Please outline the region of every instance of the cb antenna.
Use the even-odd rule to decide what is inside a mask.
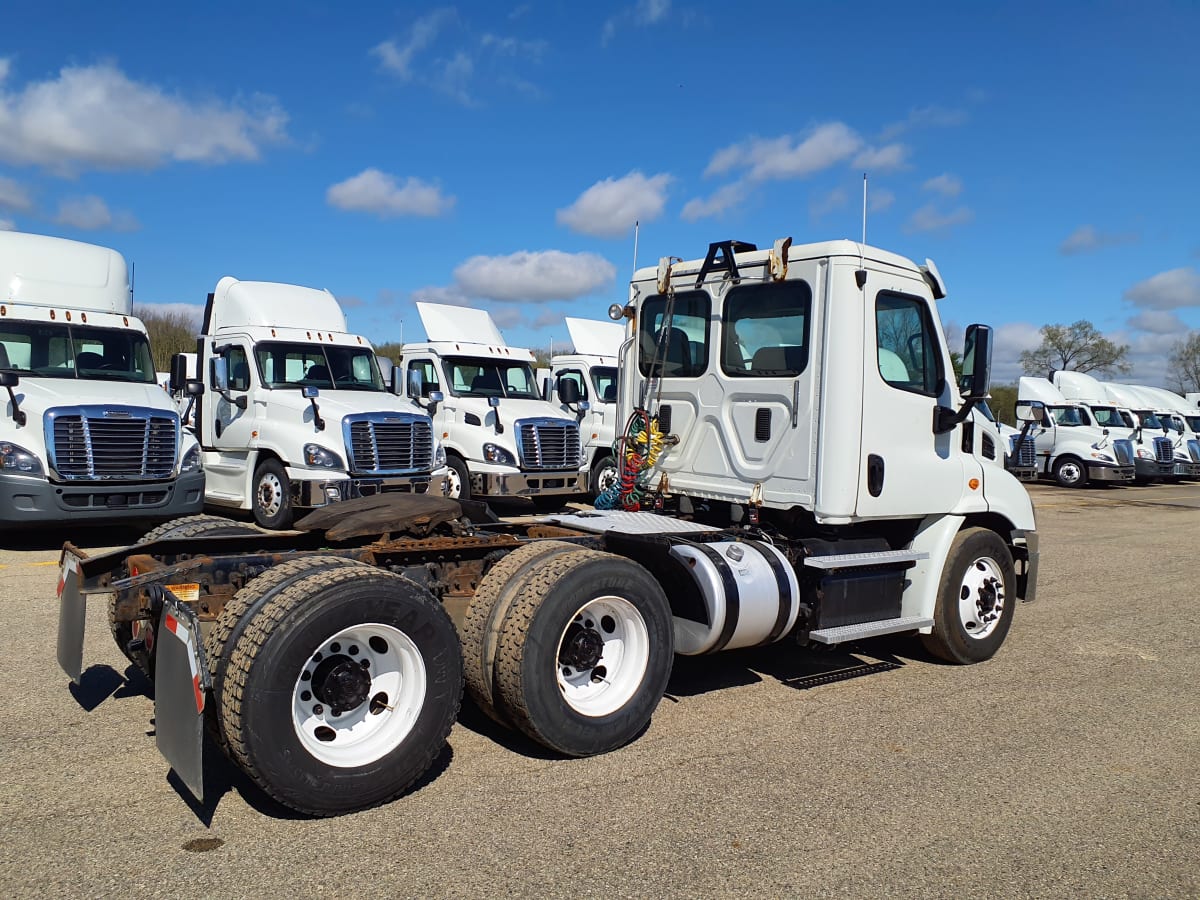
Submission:
[[[633,273],[635,274],[637,270],[638,247],[639,231],[639,221],[635,219],[633,258]]]
[[[868,184],[867,173],[863,172],[863,179],[862,224],[862,240],[860,244],[860,268],[855,273],[856,283],[860,290],[865,286],[867,278],[864,259],[867,230],[867,200]]]

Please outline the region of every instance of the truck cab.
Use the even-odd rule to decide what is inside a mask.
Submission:
[[[624,337],[624,329],[615,322],[566,317],[565,321],[572,340],[574,353],[553,356],[547,379],[541,381],[544,399],[557,403],[564,412],[576,415],[579,420],[588,474],[588,488],[593,499],[616,486],[617,469],[615,452],[613,447],[616,431],[618,380],[617,356]],[[557,398],[558,386],[568,380],[575,381],[580,398],[590,403],[590,409],[580,411],[577,404],[564,403]]]
[[[560,402],[576,408],[573,414],[542,398],[533,369],[534,358],[531,350],[508,346],[487,311],[420,301],[416,304],[429,341],[404,345],[401,366],[410,396],[427,410],[444,445],[448,470],[447,495],[453,498],[525,497],[540,505],[558,505],[569,496],[587,493],[587,474],[577,412],[586,412],[591,406],[566,384],[559,389]]]
[[[331,292],[288,284],[248,281],[223,277],[208,299],[195,357],[209,389],[192,413],[209,475],[206,494],[209,504],[252,511],[256,522],[267,528],[288,528],[296,511],[317,508],[341,500],[387,492],[443,493],[446,476],[444,453],[428,415],[407,397],[397,396],[384,380],[370,340],[348,332],[343,312]],[[180,404],[188,402],[179,390],[182,380],[175,376],[172,386]]]
[[[0,529],[63,522],[168,519],[202,510],[205,478],[196,441],[182,430],[174,404],[158,385],[146,328],[132,313],[132,296],[125,259],[115,250],[49,236],[0,231],[0,394],[7,402],[0,420]]]
[[[1141,397],[1144,404],[1150,404],[1165,436],[1172,442],[1174,457],[1174,476],[1179,479],[1192,479],[1200,476],[1200,439],[1192,425],[1181,413],[1187,408],[1186,400],[1177,394],[1163,388],[1140,385],[1126,385]]]
[[[1062,487],[1083,487],[1092,481],[1127,483],[1135,479],[1134,448],[1130,441],[1122,436],[1124,428],[1113,434],[1113,427],[1097,426],[1085,406],[1069,400],[1054,384],[1043,378],[1024,376],[1019,379],[1018,392],[1019,401],[1037,400],[1043,402],[1042,421],[1034,433],[1039,462],[1039,475],[1053,478]]]
[[[1177,454],[1175,443],[1169,436],[1168,430],[1156,415],[1157,398],[1145,396],[1132,386],[1113,382],[1101,382],[1100,386],[1110,405],[1115,405],[1130,429],[1129,436],[1133,446],[1136,458],[1138,480],[1144,482],[1162,480],[1172,480],[1176,478],[1175,466]],[[1183,446],[1183,460],[1187,460],[1187,447]]]

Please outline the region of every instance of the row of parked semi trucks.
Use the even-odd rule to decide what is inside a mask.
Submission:
[[[558,505],[569,495],[601,491],[616,480],[612,450],[616,386],[615,356],[623,330],[613,322],[567,321],[578,352],[553,361],[558,380],[535,375],[531,351],[508,346],[486,311],[418,303],[429,341],[407,345],[399,366],[376,356],[368,338],[348,332],[343,310],[330,292],[287,284],[221,279],[205,305],[196,351],[174,357],[166,385],[159,386],[145,326],[134,316],[126,261],[114,250],[48,236],[0,232],[0,383],[7,392],[7,412],[0,424],[0,525],[11,527],[75,520],[168,519],[199,512],[206,505],[249,511],[263,528],[285,528],[299,512],[349,498],[388,492],[437,493],[455,498],[525,496],[540,504]]]

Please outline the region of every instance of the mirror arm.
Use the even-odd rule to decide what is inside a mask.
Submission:
[[[27,423],[27,414],[19,408],[19,403],[11,386],[7,386],[7,390],[9,395],[13,410],[12,417],[18,427],[24,427]]]
[[[314,415],[314,424],[319,431],[325,430],[325,423],[320,414],[318,405],[314,396],[310,400]]]
[[[938,435],[951,431],[959,424],[965,420],[980,398],[969,397],[964,400],[963,406],[956,412],[949,408],[941,406],[935,406],[934,413],[933,432]]]

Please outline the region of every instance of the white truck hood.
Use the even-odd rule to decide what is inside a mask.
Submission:
[[[158,410],[175,412],[176,408],[169,395],[157,384],[145,384],[116,381],[41,378],[21,376],[20,383],[13,390],[22,410],[31,417],[40,416],[48,409],[64,406],[94,405],[146,407]]]

